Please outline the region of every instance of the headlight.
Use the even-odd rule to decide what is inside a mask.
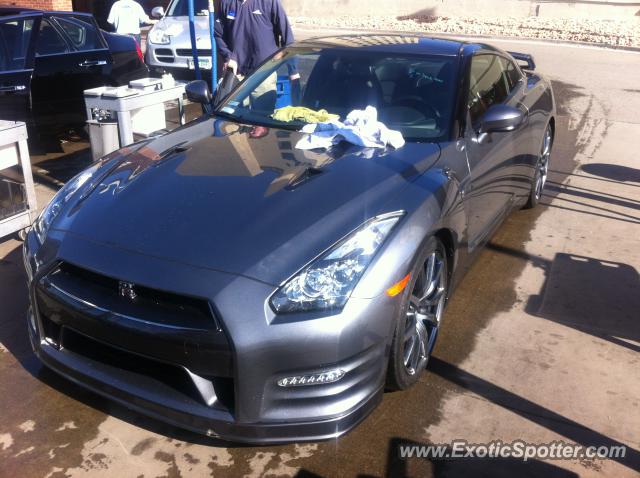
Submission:
[[[74,194],[91,179],[102,164],[98,163],[82,172],[66,183],[58,192],[46,207],[42,211],[34,223],[33,228],[40,243],[43,243],[50,227],[54,220],[68,203]]]
[[[154,27],[150,32],[148,38],[151,43],[156,44],[166,45],[171,43],[170,36],[166,32],[166,30],[160,28]]]
[[[341,308],[345,305],[356,285],[376,253],[404,212],[397,212],[374,218],[366,223],[346,238],[338,243],[298,273],[281,287],[271,298],[270,303],[275,312],[284,313]]]

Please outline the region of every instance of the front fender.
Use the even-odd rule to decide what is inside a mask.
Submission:
[[[370,266],[354,291],[353,296],[360,298],[373,298],[385,293],[387,289],[402,279],[413,269],[416,258],[429,237],[445,230],[453,240],[454,268],[457,263],[457,252],[461,243],[465,241],[467,219],[463,204],[463,183],[451,167],[447,166],[441,161],[414,182],[410,184],[400,197],[395,199],[388,205],[387,210],[403,210],[407,212],[398,224]]]

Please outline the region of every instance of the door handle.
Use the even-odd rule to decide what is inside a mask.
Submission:
[[[0,92],[13,92],[22,91],[26,90],[26,86],[24,85],[13,85],[15,86],[0,87]]]
[[[103,60],[94,60],[88,61],[90,60],[86,60],[81,63],[78,66],[85,68],[96,66],[103,66],[107,64],[107,61]]]

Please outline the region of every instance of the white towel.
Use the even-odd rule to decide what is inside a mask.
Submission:
[[[360,146],[370,148],[385,148],[389,146],[399,149],[406,143],[401,132],[390,130],[377,119],[377,111],[375,107],[369,106],[364,110],[354,110],[347,117],[344,123],[336,120],[331,122],[305,125],[300,132],[307,133],[297,144],[296,148],[304,150],[326,148],[344,141]]]

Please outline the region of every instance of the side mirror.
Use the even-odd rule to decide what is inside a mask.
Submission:
[[[205,81],[201,80],[196,80],[188,83],[185,88],[186,93],[187,97],[191,102],[204,104],[209,105],[212,99],[212,97],[208,85]]]
[[[519,109],[511,106],[503,105],[495,105],[490,107],[480,121],[480,134],[484,133],[507,132],[513,131],[520,127],[525,122],[525,114]]]
[[[158,7],[154,7],[151,12],[151,16],[156,19],[160,19],[160,18],[164,17],[165,13],[164,8],[161,6],[156,6]]]

